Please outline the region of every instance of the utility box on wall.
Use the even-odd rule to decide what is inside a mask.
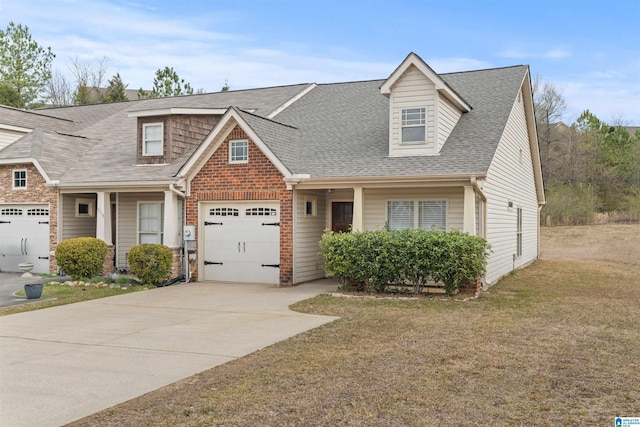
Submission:
[[[189,225],[185,225],[183,231],[183,237],[185,241],[195,241],[195,226]]]

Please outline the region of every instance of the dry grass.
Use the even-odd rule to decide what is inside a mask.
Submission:
[[[501,425],[611,425],[615,416],[640,416],[640,281],[638,257],[624,255],[640,251],[640,225],[623,226],[566,227],[543,230],[544,259],[508,277],[478,299],[465,302],[442,298],[415,301],[375,300],[322,296],[297,304],[296,310],[342,316],[341,320],[297,336],[246,357],[199,374],[84,419],[72,425],[129,426],[310,426]],[[593,247],[599,245],[607,250],[594,258]],[[557,256],[566,245],[570,260]]]

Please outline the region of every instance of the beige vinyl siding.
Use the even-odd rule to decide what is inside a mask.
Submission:
[[[461,186],[460,188],[407,188],[385,189],[364,189],[365,221],[365,230],[371,230],[382,229],[385,227],[387,210],[387,201],[392,200],[447,200],[447,230],[455,229],[462,230],[463,226],[464,204],[464,191]]]
[[[132,247],[138,244],[137,228],[137,210],[139,201],[151,201],[164,202],[164,194],[159,192],[157,193],[118,193],[117,206],[117,219],[118,229],[116,233],[116,250],[117,254],[116,258],[117,268],[122,269],[127,267],[127,262],[126,258],[129,251]]]
[[[0,149],[4,148],[13,142],[19,139],[28,133],[11,130],[5,129],[0,129]]]
[[[454,128],[461,116],[460,111],[453,106],[448,100],[443,97],[440,97],[438,107],[438,119],[437,123],[438,137],[436,150],[439,152]]]
[[[294,231],[294,284],[325,277],[322,257],[319,253],[320,249],[318,243],[324,231],[327,227],[326,218],[327,213],[326,190],[297,191],[295,194]],[[305,216],[305,196],[315,197],[316,201],[316,216]]]
[[[538,238],[538,209],[533,169],[524,108],[522,101],[516,100],[487,175],[484,191],[487,198],[487,240],[491,244],[492,252],[489,258],[487,268],[487,284],[492,284],[514,269],[528,264],[537,258]],[[523,253],[521,257],[514,259],[516,252],[517,208],[523,208]],[[514,205],[509,208],[509,201]]]
[[[62,240],[80,237],[96,237],[96,217],[95,213],[96,201],[96,194],[63,194],[62,221]],[[94,200],[94,215],[91,217],[76,217],[76,198]]]
[[[435,118],[437,94],[434,84],[415,67],[411,66],[395,85],[390,96],[390,124],[390,156],[409,156],[435,154],[436,122]],[[402,109],[411,108],[424,108],[426,112],[426,144],[401,144],[401,115]]]

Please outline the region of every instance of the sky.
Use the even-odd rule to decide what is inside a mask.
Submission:
[[[56,55],[53,68],[70,76],[71,60],[95,61],[106,57],[110,77],[118,71],[129,89],[152,89],[155,70],[170,66],[195,89],[218,92],[227,81],[232,90],[313,82],[326,83],[387,78],[410,52],[418,53],[437,73],[443,73],[528,64],[532,75],[554,84],[562,93],[567,103],[564,121],[571,124],[586,108],[603,121],[640,126],[640,0],[529,0],[459,0],[455,1],[407,0],[181,0],[0,0],[0,28],[5,28],[10,21],[28,26],[33,38],[42,46],[49,46]]]

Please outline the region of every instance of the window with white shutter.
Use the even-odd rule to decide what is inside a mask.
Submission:
[[[434,225],[436,230],[446,230],[446,201],[442,200],[437,201],[418,201],[418,227],[426,229],[430,229]]]
[[[388,222],[388,228],[391,230],[398,230],[406,228],[414,228],[414,205],[413,201],[389,201],[387,214]]]
[[[430,229],[433,225],[438,230],[447,230],[447,204],[446,200],[405,200],[403,201],[387,201],[387,222],[389,230],[398,230],[406,228],[419,228]]]

